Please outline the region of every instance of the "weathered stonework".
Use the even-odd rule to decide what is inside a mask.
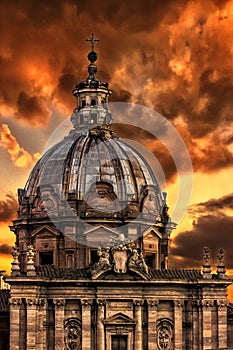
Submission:
[[[107,104],[111,92],[107,83],[99,81],[96,77],[97,68],[95,64],[98,55],[92,50],[89,54],[88,78],[76,85],[73,94],[77,99],[77,105],[71,118],[73,128],[66,137],[43,156],[33,169],[25,188],[18,191],[19,204],[18,217],[13,222],[12,230],[16,236],[16,243],[13,254],[12,273],[8,280],[11,286],[10,311],[10,350],[205,350],[233,345],[227,339],[227,310],[226,295],[227,287],[232,281],[228,280],[223,259],[223,250],[219,251],[217,273],[212,274],[208,248],[204,252],[204,262],[202,270],[168,270],[170,234],[176,226],[169,217],[166,196],[161,190],[152,170],[142,155],[117,137],[110,127],[112,116]],[[93,46],[95,41],[93,35],[90,40]]]

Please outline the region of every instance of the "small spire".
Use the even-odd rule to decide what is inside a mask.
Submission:
[[[210,255],[209,252],[210,254],[209,249],[208,247],[204,247],[204,251],[203,255],[204,265],[209,266]]]
[[[19,254],[19,250],[17,245],[15,243],[15,245],[13,248],[12,246],[13,250],[12,255],[14,260],[13,261],[11,264],[12,265],[11,272],[11,276],[18,276],[20,275],[20,271]]]
[[[211,266],[209,260],[210,262],[210,254],[209,249],[208,247],[204,247],[203,258],[204,261],[203,266],[202,272],[203,274],[203,279],[210,279],[212,278],[211,271]]]
[[[35,253],[33,245],[29,245],[28,247],[27,256],[27,269],[26,267],[27,272],[27,276],[33,277],[36,276],[35,265],[34,261],[34,257]]]
[[[226,277],[226,270],[224,262],[224,251],[221,247],[218,251],[218,256],[217,254],[218,261],[217,270],[218,278],[223,279],[227,278]]]

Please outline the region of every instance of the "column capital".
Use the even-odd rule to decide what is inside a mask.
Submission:
[[[17,308],[22,304],[22,298],[16,298],[12,297],[14,298],[10,298],[8,302],[10,306]]]
[[[108,303],[106,299],[97,299],[96,301],[99,307],[100,306],[104,306],[108,304],[106,303]]]
[[[208,309],[212,308],[214,304],[214,301],[212,300],[206,299],[202,299],[204,300],[200,300],[198,301],[200,306],[201,306],[205,309],[207,310]]]
[[[47,302],[45,298],[37,298],[36,305],[41,306],[39,307],[43,307],[46,306],[46,302]]]
[[[133,302],[133,304],[137,307],[143,306],[144,302],[144,300],[140,299],[134,299]]]
[[[159,303],[159,300],[155,299],[147,299],[146,301],[148,306],[150,309],[155,311],[155,309],[156,311]]]
[[[197,307],[197,309],[200,305],[199,300],[193,300],[191,301],[192,307]]]
[[[92,299],[81,299],[81,303],[82,307],[90,307],[92,305],[93,301]]]
[[[182,308],[184,304],[184,301],[182,300],[173,300],[173,302],[174,306],[178,308]]]
[[[220,310],[223,309],[229,305],[229,304],[230,303],[225,300],[216,300],[216,304]]]
[[[59,299],[53,299],[53,305],[54,303],[55,307],[60,308],[60,307],[64,307],[66,303],[66,300],[62,298],[57,298]]]
[[[25,303],[26,301],[27,308],[32,308],[36,306],[38,302],[38,299],[36,298],[25,298]]]

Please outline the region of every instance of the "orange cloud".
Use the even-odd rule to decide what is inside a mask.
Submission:
[[[35,162],[37,160],[41,157],[39,153],[32,155],[28,152],[22,147],[19,144],[16,139],[12,134],[7,124],[3,124],[1,125],[0,126],[0,146],[6,150],[9,154],[14,165],[21,168],[32,166]]]

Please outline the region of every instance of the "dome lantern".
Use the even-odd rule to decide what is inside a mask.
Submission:
[[[90,38],[86,39],[86,41],[91,43],[91,50],[87,56],[87,57],[90,62],[88,66],[88,77],[84,80],[76,84],[75,88],[72,92],[77,100],[77,108],[75,109],[71,119],[75,127],[79,128],[83,126],[86,127],[90,125],[93,127],[106,124],[110,124],[112,117],[109,110],[107,105],[109,97],[111,96],[112,92],[108,87],[108,82],[103,82],[97,79],[96,75],[97,71],[97,67],[95,63],[98,57],[97,53],[94,50],[94,44],[101,41],[95,38],[93,33]]]

